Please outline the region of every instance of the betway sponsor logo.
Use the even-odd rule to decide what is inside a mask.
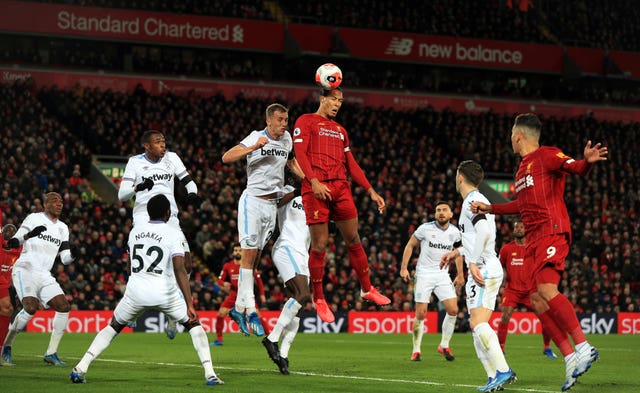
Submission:
[[[154,181],[154,183],[161,180],[167,181],[171,181],[173,174],[153,174],[153,175],[146,177],[147,178],[149,178]],[[143,176],[143,180],[146,178],[144,177]]]
[[[414,40],[410,38],[392,37],[385,51],[386,55],[407,56],[413,54],[421,58],[439,60],[454,60],[458,62],[470,62],[495,63],[508,65],[513,64],[520,64],[524,61],[522,52],[518,50],[502,49],[481,44],[473,45],[464,45],[458,42],[454,45],[444,44],[430,44],[425,42],[415,45]],[[417,47],[417,54],[414,53],[414,47]]]
[[[38,239],[44,240],[52,243],[58,246],[61,244],[61,240],[52,236],[48,234],[39,234],[38,237]]]
[[[187,22],[177,24],[168,22],[159,17],[152,17],[142,18],[138,17],[126,18],[118,18],[108,14],[101,18],[84,16],[68,11],[60,11],[57,15],[57,27],[64,31],[96,32],[129,35],[141,35],[155,37],[197,39],[226,42],[244,43],[244,28],[240,25],[234,25],[233,27],[228,24],[221,26],[195,25]]]
[[[261,148],[261,156],[271,156],[284,157],[288,157],[288,152],[285,150],[280,150],[275,148],[269,149],[267,149]]]
[[[292,204],[292,208],[297,209],[304,211],[304,207],[302,203],[300,203],[295,199],[294,199]]]
[[[440,243],[434,243],[430,241],[429,242],[429,247],[432,248],[442,250],[446,250],[450,251],[453,250],[453,246]]]

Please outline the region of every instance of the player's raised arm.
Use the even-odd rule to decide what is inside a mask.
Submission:
[[[592,146],[592,141],[588,140],[584,150],[584,159],[589,163],[594,163],[607,160],[608,152],[608,147],[604,146],[600,143],[598,143]]]
[[[245,157],[250,153],[263,147],[268,143],[268,138],[264,136],[260,136],[255,142],[250,145],[245,145],[241,143],[228,150],[223,154],[222,158],[222,162],[226,164],[235,162]]]

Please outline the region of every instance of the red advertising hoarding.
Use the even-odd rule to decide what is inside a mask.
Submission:
[[[618,321],[617,334],[640,334],[640,313],[619,312],[618,315]]]
[[[412,332],[415,312],[349,312],[348,321],[348,333],[397,333],[402,334]],[[428,312],[424,323],[425,333],[438,333],[438,312]]]
[[[562,50],[558,46],[501,41],[494,41],[443,36],[433,36],[399,32],[378,31],[347,28],[339,28],[339,35],[349,48],[352,56],[356,57],[441,64],[517,70],[526,70],[553,73],[560,73],[562,69]]]
[[[640,53],[619,51],[610,51],[611,58],[616,65],[624,72],[636,79],[640,79]]]
[[[510,320],[508,327],[508,334],[538,334],[542,333],[541,323],[538,317],[532,312],[514,312]],[[492,328],[497,331],[499,326],[502,313],[500,312],[494,312],[490,318],[489,323]]]
[[[0,31],[81,37],[88,37],[100,39],[138,41],[249,49],[282,52],[284,48],[284,27],[281,23],[253,20],[211,17],[130,10],[74,6],[55,4],[3,1],[0,16]]]

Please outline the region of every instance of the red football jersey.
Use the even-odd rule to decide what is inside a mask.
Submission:
[[[524,264],[525,262],[526,246],[517,244],[514,240],[502,246],[499,253],[499,258],[502,265],[506,270],[506,280],[505,287],[516,291],[527,292],[530,286],[529,283],[531,279],[527,273],[526,273]]]
[[[218,280],[219,285],[223,285],[224,282],[231,282],[231,291],[238,291],[238,281],[239,277],[240,265],[235,263],[233,260],[224,264]],[[260,295],[264,295],[264,285],[260,273],[254,270],[254,279],[255,283],[258,287],[258,291]]]
[[[0,248],[0,287],[8,288],[10,286],[12,278],[11,277],[12,269],[15,262],[19,257],[22,250],[22,247],[15,249],[8,249]]]
[[[541,237],[554,234],[565,233],[571,235],[571,227],[564,198],[565,180],[568,173],[578,174],[583,176],[587,174],[592,166],[584,160],[576,160],[566,155],[559,149],[555,147],[543,146],[524,156],[519,166],[515,179],[515,189],[518,209],[527,232],[527,241],[534,241]]]
[[[349,139],[345,128],[335,121],[313,113],[314,114],[305,114],[298,118],[295,124],[293,135],[293,140],[295,155],[307,179],[317,178],[321,181],[340,179],[347,179],[347,173],[345,153],[350,149]]]

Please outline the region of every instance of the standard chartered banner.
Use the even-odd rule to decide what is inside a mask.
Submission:
[[[337,312],[333,324],[320,321],[315,312],[304,312],[301,318],[299,331],[303,333],[321,334],[348,333],[360,334],[364,333],[375,334],[403,334],[411,332],[414,318],[414,312]],[[588,334],[640,334],[640,313],[579,313],[578,318],[583,331]],[[113,311],[71,311],[66,332],[75,333],[95,333],[107,326],[113,315]],[[528,312],[514,312],[509,325],[509,334],[541,334],[541,324],[535,314]],[[135,329],[125,328],[123,332],[160,333],[165,332],[166,320],[165,315],[156,311],[149,311],[138,318]],[[54,310],[43,310],[36,313],[27,326],[27,332],[52,332]],[[426,333],[439,333],[442,316],[435,312],[428,312],[423,328]],[[206,332],[215,333],[216,311],[200,311],[198,313],[202,325]],[[276,311],[262,311],[261,316],[268,327],[273,329],[280,314]],[[238,326],[227,317],[224,324],[223,333],[239,333]],[[496,331],[501,314],[495,311],[489,323]],[[178,325],[179,332],[183,330],[182,326]]]

